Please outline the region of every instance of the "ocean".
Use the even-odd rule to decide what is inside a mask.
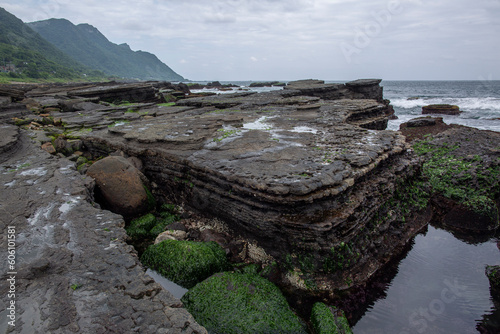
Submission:
[[[389,99],[394,107],[398,119],[389,122],[388,129],[393,130],[398,130],[400,124],[421,115],[423,106],[431,104],[446,104],[457,105],[463,113],[457,116],[442,116],[446,124],[459,124],[486,130],[500,131],[500,81],[486,80],[482,81],[382,81],[381,85],[384,87],[384,98]]]
[[[446,123],[460,124],[485,130],[500,131],[500,80],[466,81],[384,81],[380,85],[384,87],[384,98],[389,99],[394,107],[397,120],[390,120],[388,130],[399,130],[400,124],[421,115],[423,106],[431,104],[448,104],[457,105],[463,113],[458,116],[441,115]],[[231,83],[252,91],[263,92],[282,89],[281,87],[263,87],[249,88],[250,81],[221,81],[222,85]],[[234,93],[238,90],[222,91],[206,89],[204,91],[222,93]],[[328,83],[342,83],[346,81],[324,81]]]

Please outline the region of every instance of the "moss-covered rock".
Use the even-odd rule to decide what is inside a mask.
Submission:
[[[243,333],[307,333],[304,325],[301,321],[291,310],[285,298],[274,284],[259,276],[255,275],[226,272],[214,275],[188,291],[181,300],[185,306],[195,318],[197,322],[203,325],[209,332],[230,334]]]
[[[343,311],[339,310],[334,307],[329,307],[323,303],[314,303],[311,314],[311,324],[314,330],[314,334],[352,334],[352,331],[344,314]]]
[[[150,213],[139,218],[132,220],[130,224],[126,229],[127,235],[133,239],[142,239],[151,237],[150,232],[156,225],[156,217]]]
[[[148,267],[155,270],[165,277],[178,284],[186,288],[191,288],[197,283],[216,273],[228,270],[229,266],[224,249],[214,242],[202,242],[170,240],[166,240],[157,244],[149,246],[141,258],[142,263]]]
[[[498,301],[500,301],[500,268],[499,264],[494,266],[486,266],[486,267],[485,271],[490,283],[491,290],[491,294],[494,299]]]

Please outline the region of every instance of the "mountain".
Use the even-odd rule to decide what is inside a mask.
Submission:
[[[13,68],[12,76],[18,76],[34,78],[51,78],[70,79],[81,78],[88,74],[95,76],[101,76],[104,74],[88,68],[65,54],[47,41],[19,19],[4,9],[0,7],[0,66],[4,66],[8,64]]]
[[[156,80],[181,81],[185,79],[176,73],[169,67],[163,63],[154,55],[150,53],[142,51],[132,51],[127,44],[122,44],[118,45],[111,42],[96,28],[88,24],[82,24],[76,25],[65,19],[51,19],[47,20],[28,23],[29,26],[64,53],[85,65],[110,75],[143,80]]]

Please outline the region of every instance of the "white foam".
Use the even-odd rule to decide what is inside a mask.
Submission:
[[[422,98],[409,100],[400,98],[391,100],[391,104],[396,107],[400,108],[409,109],[420,107],[432,104],[448,104],[455,105],[459,106],[460,110],[466,111],[475,110],[491,110],[500,112],[500,99],[493,97],[487,97],[479,98],[475,97],[463,98],[443,98],[436,97],[432,98]]]

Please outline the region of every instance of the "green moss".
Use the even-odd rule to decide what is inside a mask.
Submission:
[[[215,273],[227,270],[229,266],[224,249],[214,242],[203,242],[167,240],[157,244],[149,246],[142,256],[141,260],[143,264],[155,270],[165,277],[182,286],[188,288],[193,287],[196,283],[200,282]]]
[[[483,195],[478,195],[462,203],[471,210],[481,215],[489,217],[494,220],[498,220],[498,209],[494,201],[488,197]]]
[[[154,197],[148,188],[144,184],[143,186],[145,191],[147,195],[148,205],[148,209],[151,211],[155,209],[156,207],[156,201]]]
[[[330,255],[326,257],[323,261],[323,269],[325,272],[332,273],[337,271],[346,269],[350,267],[356,263],[360,257],[360,253],[355,253],[353,252],[349,243],[341,242],[340,244],[330,249]]]
[[[156,217],[152,214],[148,214],[142,217],[132,220],[130,224],[126,229],[127,234],[133,239],[137,240],[151,237],[150,231],[155,227],[156,223]]]
[[[352,334],[352,331],[344,314],[342,311],[335,308],[332,309],[323,303],[318,303],[314,304],[311,314],[311,323],[315,334]]]
[[[157,105],[160,106],[167,107],[174,106],[177,104],[174,102],[166,102],[168,103],[162,103]]]
[[[304,325],[301,321],[291,310],[285,298],[274,284],[259,276],[253,275],[225,272],[213,276],[194,287],[185,294],[182,301],[187,309],[199,323],[212,333],[238,334],[249,333],[307,333]]]
[[[426,178],[434,193],[439,193],[446,197],[463,204],[473,210],[481,214],[496,215],[498,211],[493,208],[493,200],[500,192],[499,178],[500,176],[500,166],[496,165],[489,167],[485,167],[482,157],[478,155],[473,156],[472,158],[456,156],[453,152],[460,147],[457,145],[444,145],[440,146],[434,145],[429,137],[429,139],[418,142],[414,144],[414,150],[418,155],[425,156],[426,160],[424,164],[422,173]]]

